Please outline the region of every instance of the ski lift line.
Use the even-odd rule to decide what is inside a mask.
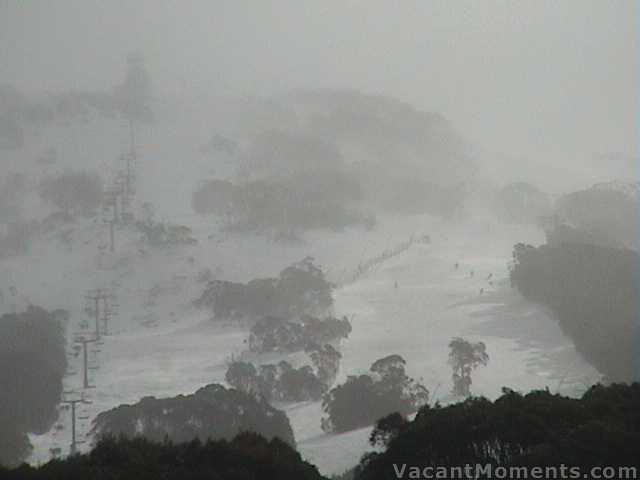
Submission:
[[[402,242],[393,248],[388,248],[376,256],[366,261],[361,261],[353,274],[347,277],[347,279],[342,282],[342,287],[348,283],[355,282],[360,276],[371,272],[385,261],[390,259],[402,253],[410,248],[415,242],[415,234],[412,234],[407,241]]]

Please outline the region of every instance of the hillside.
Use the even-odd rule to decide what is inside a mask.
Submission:
[[[192,392],[210,383],[222,383],[229,359],[245,355],[247,331],[235,325],[210,322],[210,313],[195,308],[192,302],[202,294],[207,276],[238,282],[276,276],[283,268],[311,255],[338,287],[334,293],[334,314],[351,318],[354,330],[341,347],[342,361],[336,382],[366,369],[377,359],[395,352],[406,358],[412,377],[422,378],[435,400],[449,401],[451,369],[447,364],[447,345],[452,337],[461,335],[486,342],[491,360],[474,378],[474,391],[494,398],[503,385],[521,389],[549,387],[571,395],[581,393],[598,375],[578,354],[547,313],[523,301],[504,285],[512,245],[521,239],[542,242],[542,233],[528,226],[502,226],[489,217],[450,220],[423,211],[392,215],[374,205],[377,219],[374,228],[311,229],[294,242],[278,241],[266,234],[229,231],[218,218],[193,213],[190,194],[203,179],[236,177],[239,159],[227,149],[204,149],[216,131],[248,150],[253,133],[241,122],[263,118],[257,113],[246,114],[247,105],[227,104],[217,115],[205,104],[176,107],[168,102],[158,105],[154,123],[136,127],[135,199],[131,210],[137,220],[143,218],[152,204],[156,224],[185,225],[195,243],[159,245],[150,243],[135,224],[116,225],[114,253],[109,252],[109,214],[60,222],[47,217],[56,209],[43,203],[36,191],[41,179],[72,168],[99,172],[108,187],[122,165],[121,155],[130,149],[129,124],[90,108],[82,121],[58,122],[28,128],[28,142],[20,149],[3,150],[4,171],[24,175],[24,201],[17,214],[21,220],[38,221],[37,233],[27,239],[23,254],[0,259],[4,275],[0,279],[3,312],[22,311],[30,304],[69,309],[71,321],[67,332],[70,368],[64,384],[71,397],[82,392],[81,356],[73,347],[74,335],[94,330],[93,318],[85,297],[98,289],[108,289],[116,296],[117,312],[109,322],[108,334],[90,356],[92,389],[83,390],[91,404],[80,406],[78,432],[83,441],[98,413],[149,396],[164,398]],[[425,169],[449,148],[458,152],[456,137],[441,116],[419,113],[394,101],[348,93],[330,93],[329,99],[308,94],[271,102],[271,106],[301,102],[300,110],[316,96],[341,115],[339,105],[371,122],[389,135],[367,136],[364,129],[341,135],[327,127],[325,136],[337,145],[346,167],[356,169],[363,158],[375,165],[390,152],[410,152],[398,159],[408,165],[424,162]],[[324,434],[320,428],[321,402],[279,405],[289,416],[300,453],[327,474],[339,473],[354,465],[367,447],[368,428],[337,435]],[[61,409],[59,419],[49,433],[31,438],[35,449],[31,463],[69,452],[69,412]],[[429,234],[432,243],[414,242],[394,256],[384,253]],[[261,363],[280,361],[281,355],[246,358]],[[413,132],[406,137],[392,126],[398,121]],[[442,178],[442,186],[462,179]],[[518,319],[524,315],[534,320],[525,325]],[[315,121],[333,123],[314,114]],[[289,359],[297,366],[300,359],[293,355]],[[433,128],[433,138],[421,138]],[[297,119],[292,130],[303,129]],[[395,192],[401,184],[390,181]],[[78,445],[83,452],[91,443]],[[426,154],[433,146],[433,159]]]

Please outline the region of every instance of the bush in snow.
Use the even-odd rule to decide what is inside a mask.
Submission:
[[[339,368],[342,355],[334,347],[329,344],[322,346],[316,344],[312,344],[307,347],[306,352],[310,357],[315,368],[318,379],[324,384],[328,386],[332,385],[337,375]]]
[[[405,370],[405,361],[400,355],[390,355],[373,363],[368,374],[356,376],[349,376],[345,383],[334,388],[323,397],[323,409],[328,416],[322,419],[322,428],[326,431],[343,432],[371,425],[377,420],[390,414],[396,412],[406,416],[418,410],[428,399],[428,392],[425,387],[406,375]]]
[[[100,206],[103,199],[103,186],[101,178],[96,174],[91,172],[68,170],[57,176],[45,178],[40,184],[39,189],[39,194],[43,200],[52,204],[65,214],[66,218],[70,218],[77,214],[88,216],[93,215]]]
[[[93,422],[92,432],[98,439],[105,436],[124,436],[129,438],[140,436],[152,441],[162,441],[166,438],[174,442],[183,442],[195,439],[231,439],[240,433],[248,431],[255,432],[269,439],[277,437],[290,445],[295,445],[293,433],[286,414],[272,407],[262,400],[235,389],[229,389],[217,384],[210,384],[189,395],[180,395],[171,398],[157,399],[153,397],[142,398],[138,403],[131,405],[121,405],[111,410],[100,413]]]
[[[354,176],[344,171],[330,168],[325,168],[312,172],[302,170],[284,177],[249,180],[238,185],[226,180],[218,179],[210,180],[200,185],[192,194],[192,206],[195,212],[201,214],[211,214],[225,218],[230,228],[243,231],[274,232],[281,235],[294,235],[303,231],[317,228],[340,229],[350,225],[364,224],[370,228],[372,217],[361,214],[355,206],[361,195],[360,186]]]
[[[471,376],[471,372],[480,365],[487,365],[489,358],[487,353],[485,344],[482,342],[473,343],[461,338],[457,337],[451,340],[450,345],[449,362],[452,367],[452,376],[453,386],[452,393],[457,396],[470,396]]]
[[[270,364],[262,365],[256,368],[252,363],[237,361],[230,364],[225,376],[226,381],[235,388],[251,395],[264,398],[269,401],[277,401],[292,402],[312,400],[318,400],[327,392],[337,373],[341,356],[334,348],[329,345],[322,347],[316,345],[309,353],[314,367],[307,365],[296,368],[286,361],[282,361],[277,364]]]
[[[327,390],[327,386],[320,381],[313,371],[312,367],[308,366],[296,368],[286,361],[282,361],[277,364],[266,364],[256,368],[252,363],[242,362],[235,362],[230,365],[225,376],[226,381],[235,388],[251,395],[262,398],[268,401],[297,402],[311,400],[319,400]]]
[[[327,281],[321,269],[315,265],[312,258],[308,257],[282,271],[277,278],[254,279],[246,284],[217,280],[209,282],[200,298],[196,301],[196,305],[211,309],[216,318],[254,321],[265,316],[280,317],[287,319],[307,314],[321,314],[331,307],[333,302],[332,295],[333,285]]]
[[[248,342],[251,351],[261,353],[277,351],[291,352],[306,349],[315,345],[347,338],[351,331],[351,324],[345,316],[341,319],[330,317],[320,319],[306,314],[298,321],[288,321],[279,317],[266,317],[257,322],[251,329]]]

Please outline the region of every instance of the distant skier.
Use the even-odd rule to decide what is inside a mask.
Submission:
[[[457,261],[454,266],[455,270],[458,270],[459,266],[459,264]]]
[[[492,273],[489,273],[487,277],[487,280],[490,280],[492,277]]]

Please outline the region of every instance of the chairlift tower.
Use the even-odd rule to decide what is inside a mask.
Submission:
[[[104,193],[103,212],[103,222],[108,225],[109,231],[109,249],[112,254],[115,250],[115,227],[120,221],[121,217],[120,208],[122,205],[122,186],[120,181],[116,180],[111,186],[106,189]]]
[[[74,340],[78,343],[82,345],[83,351],[83,389],[95,388],[95,385],[89,385],[88,372],[90,368],[88,365],[88,354],[87,345],[91,343],[95,343],[98,341],[95,338],[91,339],[84,337],[78,337]]]
[[[115,295],[110,289],[102,288],[89,290],[85,296],[87,304],[85,311],[93,316],[95,324],[95,338],[99,343],[103,334],[108,334],[108,325],[109,321],[117,312],[118,305],[115,304]],[[102,329],[100,324],[103,323],[104,327]]]
[[[116,303],[116,298],[115,294],[111,291],[107,291],[105,295],[102,296],[102,302],[103,302],[101,314],[102,314],[103,334],[108,335],[110,334],[109,323],[113,316],[117,315],[118,313],[119,304]]]
[[[82,394],[80,397],[81,398],[69,399],[64,400],[60,403],[68,405],[71,407],[71,436],[72,434],[70,449],[70,455],[77,453],[77,446],[82,443],[85,443],[82,441],[78,441],[76,433],[76,404],[91,404],[92,402],[86,400]],[[72,394],[76,392],[63,392],[66,394]]]
[[[134,119],[128,118],[129,136],[129,146],[128,151],[120,156],[121,164],[116,175],[116,180],[120,186],[121,209],[120,216],[122,222],[126,223],[130,222],[133,217],[131,210],[134,194],[135,196],[136,166],[138,155],[136,141],[135,128]]]

